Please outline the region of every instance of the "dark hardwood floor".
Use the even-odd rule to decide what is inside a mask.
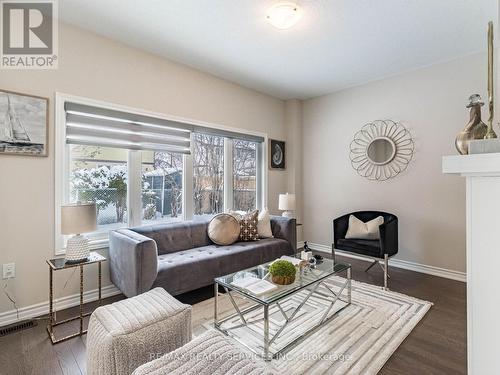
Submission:
[[[392,267],[390,285],[391,290],[433,302],[435,304],[384,366],[379,374],[466,374],[466,284],[450,280]],[[0,338],[0,375],[32,374],[41,375],[72,374],[86,374],[85,336],[72,339],[52,346],[45,329],[47,321],[41,319],[36,327],[12,334]],[[365,274],[364,270],[369,263],[353,259],[338,257],[342,260],[351,263],[353,267],[353,279],[381,286],[383,279],[382,271],[377,266]],[[213,287],[208,287],[177,296],[183,303],[193,304],[213,297]],[[76,313],[76,308],[58,313],[58,320]],[[105,303],[110,303],[123,298],[123,295],[105,299]],[[96,304],[88,304],[87,309],[94,309]]]

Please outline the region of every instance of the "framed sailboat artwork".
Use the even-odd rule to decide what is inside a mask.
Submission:
[[[0,89],[0,154],[38,156],[47,156],[48,136],[48,111],[49,99],[41,97],[7,91]]]

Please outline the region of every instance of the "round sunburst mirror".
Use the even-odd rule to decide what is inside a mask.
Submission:
[[[356,133],[350,147],[350,154],[351,164],[358,174],[371,180],[383,181],[394,177],[406,169],[413,156],[414,148],[414,142],[409,131],[402,124],[389,120],[377,120],[363,126],[361,130]]]

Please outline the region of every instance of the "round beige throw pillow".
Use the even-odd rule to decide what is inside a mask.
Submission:
[[[213,217],[209,223],[208,228],[208,236],[215,244],[220,245],[230,245],[237,241],[239,237],[240,233],[240,225],[237,219],[233,215],[221,213]]]

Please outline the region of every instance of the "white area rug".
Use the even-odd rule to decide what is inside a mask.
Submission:
[[[266,364],[270,374],[376,374],[431,307],[432,303],[390,291],[383,291],[380,287],[352,281],[352,304],[344,309],[335,317],[301,342],[278,358]],[[276,341],[276,345],[283,345],[292,340],[297,334],[316,324],[323,314],[327,306],[324,300],[311,297],[287,328],[283,332]],[[262,352],[262,308],[246,315],[250,327],[242,327],[233,332],[244,339],[246,345]],[[276,307],[270,310],[270,329],[271,337],[285,319]],[[281,305],[288,315],[303,299],[300,294]],[[346,280],[339,277],[327,282],[334,291]],[[213,299],[194,306],[195,315],[198,305],[204,304],[204,311],[211,306]],[[224,324],[241,326],[241,321],[237,317]],[[213,329],[212,322],[206,322],[198,330]],[[249,350],[240,345],[245,352]],[[239,298],[239,303],[245,301]],[[222,295],[221,299],[228,298]]]

